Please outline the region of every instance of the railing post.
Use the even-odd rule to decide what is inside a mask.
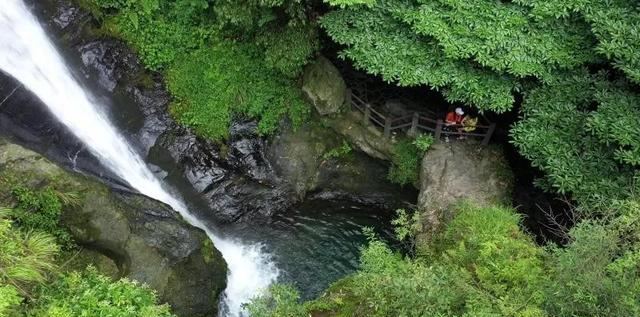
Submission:
[[[496,126],[496,125],[497,124],[493,123],[491,124],[490,124],[489,128],[482,142],[483,147],[488,145],[493,133],[494,133]]]
[[[435,138],[435,143],[440,143],[440,140],[442,132],[443,125],[443,121],[442,119],[438,119],[436,123]]]
[[[419,114],[418,112],[414,112],[412,120],[411,126],[407,134],[412,137],[416,136],[417,134],[417,128],[419,121]]]
[[[352,92],[351,88],[347,88],[345,92],[345,102],[347,106],[351,109],[353,108],[352,101]]]
[[[363,126],[367,127],[369,124],[371,111],[371,107],[368,103],[366,104],[365,105],[365,109],[363,119]]]
[[[385,138],[389,138],[390,137],[391,129],[392,120],[388,117],[386,117],[385,120],[384,132],[384,136]]]

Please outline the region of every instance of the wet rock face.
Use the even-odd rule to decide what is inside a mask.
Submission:
[[[246,175],[252,179],[259,182],[266,182],[275,180],[275,175],[270,162],[265,156],[266,147],[264,139],[258,136],[257,131],[257,123],[254,121],[243,120],[233,122],[230,128],[230,135],[228,143],[229,147],[229,151],[227,159],[232,166],[237,169],[245,172]]]
[[[58,14],[54,17],[53,21],[61,28],[65,28],[69,26],[72,22],[76,21],[81,14],[81,10],[67,3],[62,5],[58,9]]]
[[[157,291],[163,301],[167,301],[179,316],[191,316],[212,315],[216,313],[218,296],[226,284],[226,265],[220,253],[212,245],[204,232],[185,223],[176,212],[166,205],[143,196],[113,190],[91,179],[69,173],[34,152],[0,139],[0,178],[18,179],[22,185],[34,189],[50,186],[62,193],[77,193],[77,204],[63,208],[62,222],[70,231],[78,244],[103,256],[95,258],[97,267],[105,267],[105,261],[115,263],[118,272],[105,272],[119,277],[125,276],[148,284]],[[7,193],[8,189],[1,182],[0,191]]]
[[[94,70],[98,75],[99,84],[108,91],[113,92],[119,81],[129,73],[135,73],[139,71],[139,64],[137,58],[118,41],[106,39],[94,41],[81,45],[78,49],[80,53],[82,61],[85,66]]]
[[[255,216],[269,216],[287,209],[294,203],[295,196],[281,183],[264,154],[265,141],[257,135],[255,121],[238,121],[233,124],[228,143],[222,146],[198,138],[187,130],[176,126],[161,136],[150,154],[154,156],[168,156],[179,169],[183,176],[215,212],[214,216],[218,222],[230,222],[248,220]]]

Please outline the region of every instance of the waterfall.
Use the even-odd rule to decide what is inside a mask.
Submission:
[[[241,305],[277,279],[278,271],[259,245],[244,245],[237,241],[217,236],[201,222],[192,215],[182,201],[164,189],[162,184],[148,168],[141,156],[134,150],[110,122],[91,96],[76,82],[61,56],[51,42],[38,22],[21,0],[2,0],[0,7],[0,69],[14,77],[46,104],[55,117],[71,130],[105,166],[141,193],[170,205],[189,223],[206,231],[216,247],[222,254],[228,265],[227,288],[224,293],[221,308],[222,314],[233,317],[242,315]]]

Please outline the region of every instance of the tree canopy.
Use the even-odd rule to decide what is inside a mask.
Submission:
[[[520,151],[548,176],[541,184],[547,189],[571,195],[590,210],[599,210],[614,199],[627,199],[635,192],[636,169],[640,158],[636,142],[640,133],[638,102],[640,26],[640,10],[634,0],[583,0],[563,1],[527,0],[505,1],[481,0],[380,0],[371,5],[354,3],[337,7],[322,18],[321,24],[332,39],[342,45],[341,57],[352,60],[355,66],[390,82],[403,86],[427,85],[439,89],[448,100],[465,103],[482,111],[504,112],[521,105],[521,118],[512,131],[512,141]]]

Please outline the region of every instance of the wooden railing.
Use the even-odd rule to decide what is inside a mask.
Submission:
[[[434,119],[423,113],[417,112],[404,116],[392,118],[385,115],[377,111],[369,104],[349,89],[347,91],[347,103],[350,104],[351,108],[363,114],[362,123],[365,127],[372,126],[381,130],[382,134],[385,138],[389,138],[394,131],[401,131],[405,132],[410,136],[415,136],[420,132],[426,132],[434,135],[436,142],[439,142],[442,136],[456,136],[482,138],[482,145],[488,144],[496,128],[495,122],[487,125],[476,125],[474,131],[468,132],[459,132],[459,129],[465,127],[462,125],[446,125],[442,119]]]

